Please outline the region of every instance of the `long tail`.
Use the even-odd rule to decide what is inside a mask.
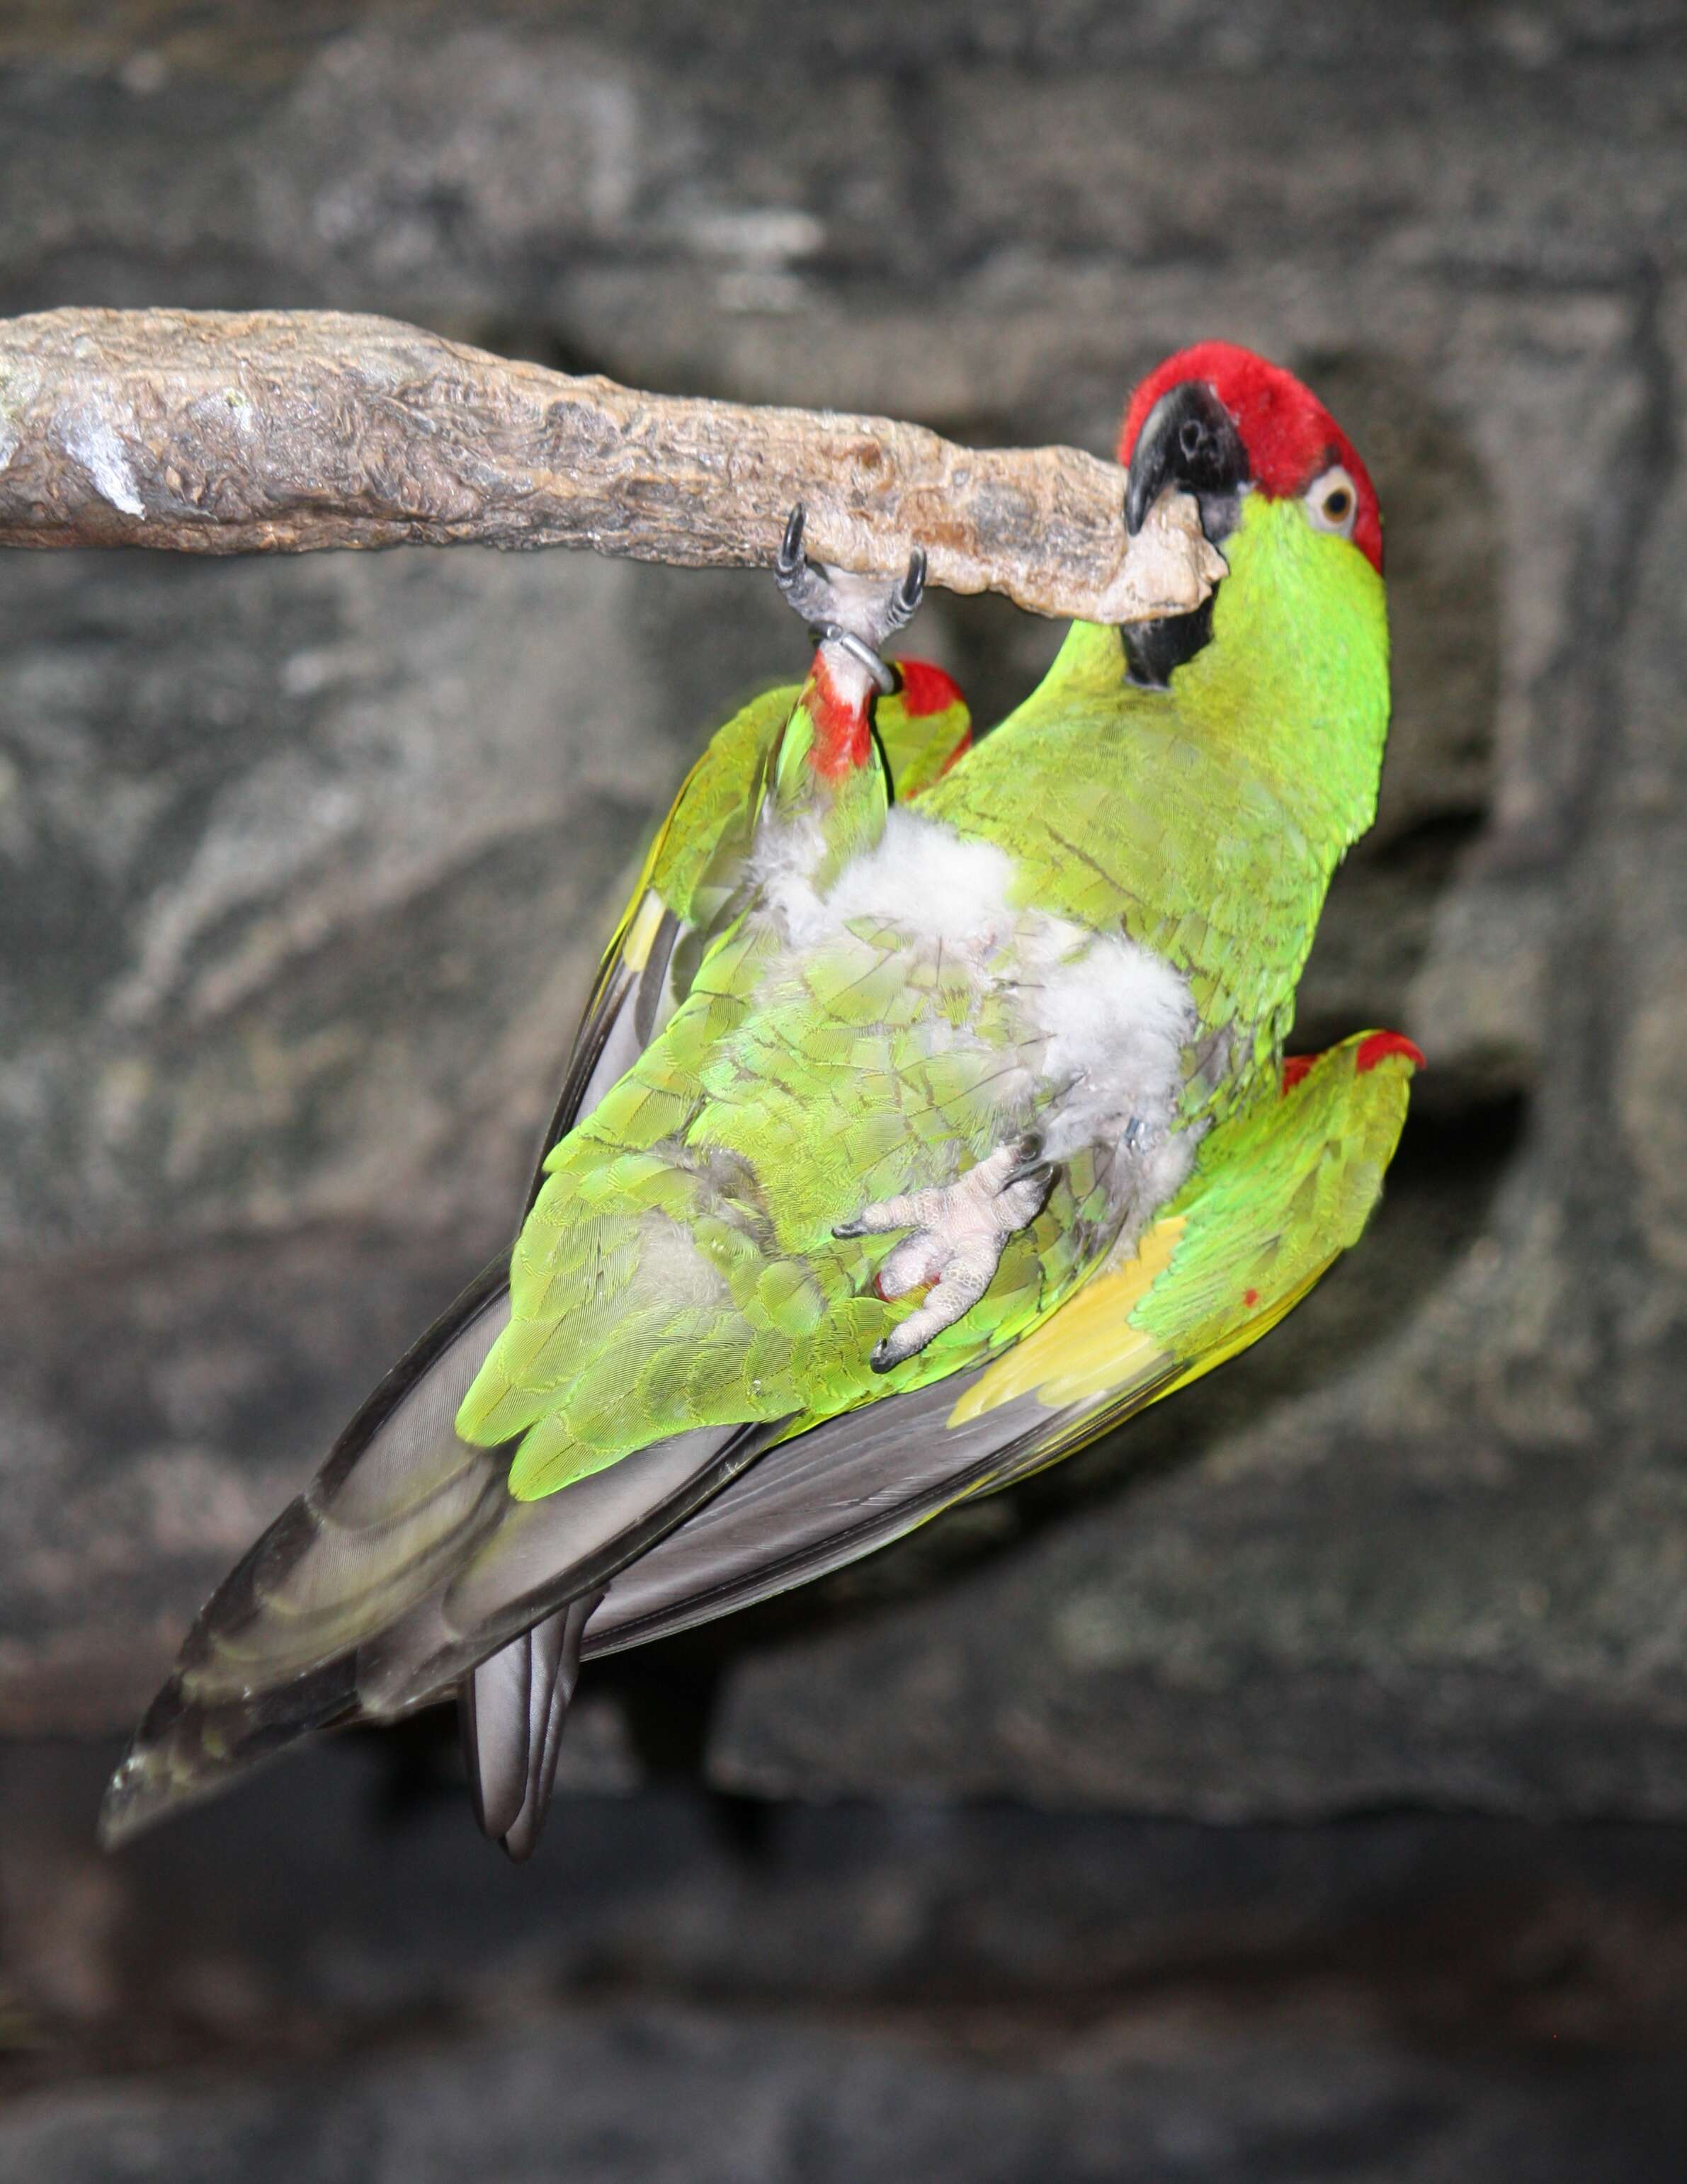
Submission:
[[[112,1846],[176,1808],[209,1795],[309,1735],[356,1720],[388,1720],[443,1696],[505,1647],[509,1658],[476,1681],[469,1758],[493,1831],[513,1849],[531,1845],[542,1819],[588,1607],[573,1608],[750,1461],[766,1439],[721,1429],[685,1434],[651,1446],[548,1500],[518,1503],[507,1490],[508,1454],[459,1440],[453,1424],[461,1398],[509,1317],[505,1269],[498,1265],[479,1278],[389,1373],[348,1425],[310,1485],[264,1534],[202,1610],[108,1791],[99,1825],[102,1841]],[[543,1733],[498,1696],[518,1688],[543,1694]],[[524,1794],[507,1819],[509,1783],[519,1774]],[[565,1609],[554,1630],[532,1632]]]
[[[459,1686],[461,1734],[476,1814],[482,1829],[519,1863],[532,1856],[549,1806],[566,1713],[579,1677],[582,1641],[587,1620],[604,1595],[581,1597],[534,1625],[479,1664]]]

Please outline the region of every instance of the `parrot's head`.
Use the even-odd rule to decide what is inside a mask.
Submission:
[[[1195,497],[1207,539],[1219,549],[1243,526],[1249,503],[1272,503],[1283,537],[1294,538],[1293,525],[1338,543],[1380,578],[1383,552],[1381,512],[1365,463],[1324,405],[1292,373],[1237,345],[1211,340],[1183,349],[1162,362],[1136,389],[1125,412],[1117,456],[1128,472],[1125,513],[1128,532],[1134,536],[1163,490],[1179,488]],[[1214,604],[1211,599],[1191,613],[1132,627],[1125,634],[1133,675],[1157,686],[1204,646],[1212,634]]]

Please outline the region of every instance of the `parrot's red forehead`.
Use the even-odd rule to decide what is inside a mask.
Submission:
[[[1254,480],[1267,493],[1277,498],[1298,497],[1324,471],[1339,462],[1350,472],[1359,499],[1352,541],[1381,571],[1382,538],[1379,504],[1367,470],[1351,443],[1322,403],[1289,371],[1233,343],[1208,340],[1167,358],[1138,386],[1124,416],[1117,460],[1127,466],[1144,422],[1160,398],[1171,389],[1193,379],[1207,384],[1230,414],[1247,450]]]

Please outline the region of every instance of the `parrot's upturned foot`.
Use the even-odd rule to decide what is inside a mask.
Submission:
[[[867,670],[880,692],[888,694],[896,688],[895,678],[877,649],[888,637],[910,621],[923,597],[927,560],[922,549],[914,549],[904,577],[894,582],[828,568],[808,560],[802,549],[806,513],[800,503],[792,510],[776,566],[776,578],[788,604],[804,618],[820,643],[838,646]]]
[[[1033,1221],[1046,1200],[1053,1179],[1054,1166],[1043,1159],[1041,1139],[1029,1135],[999,1149],[949,1185],[918,1191],[868,1206],[853,1220],[834,1228],[834,1236],[848,1238],[907,1228],[914,1231],[889,1253],[879,1270],[875,1287],[886,1301],[930,1284],[924,1303],[876,1346],[869,1362],[881,1373],[914,1356],[979,1301],[990,1285],[1008,1239]]]

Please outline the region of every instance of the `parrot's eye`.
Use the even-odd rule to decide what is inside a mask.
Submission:
[[[1312,527],[1351,539],[1358,507],[1358,493],[1350,473],[1339,464],[1325,470],[1311,484],[1303,499]]]

